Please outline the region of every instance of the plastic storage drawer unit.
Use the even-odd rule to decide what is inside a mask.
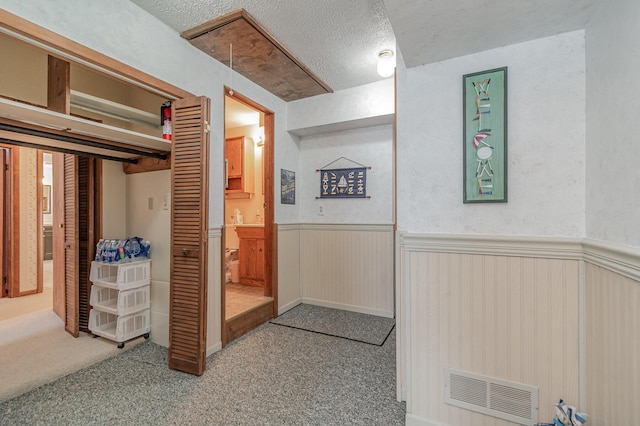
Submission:
[[[90,303],[93,308],[90,312],[89,329],[94,336],[100,336],[117,342],[119,348],[123,348],[125,341],[144,335],[145,339],[149,339],[150,325],[150,259],[140,261],[117,263],[106,263],[95,261],[91,263],[90,279],[93,284],[90,295]]]
[[[150,286],[146,285],[141,287],[121,291],[98,285],[93,285],[91,289],[90,302],[94,309],[118,315],[125,315],[136,312],[150,307]]]
[[[143,335],[148,339],[150,328],[150,310],[148,309],[133,314],[122,316],[100,311],[96,309],[90,310],[89,324],[89,328],[93,334],[99,336],[118,342],[118,348],[124,347],[124,342],[130,339]]]
[[[150,259],[127,263],[106,263],[95,261],[92,262],[90,276],[90,281],[94,284],[119,290],[124,290],[139,287],[145,285],[150,284]]]

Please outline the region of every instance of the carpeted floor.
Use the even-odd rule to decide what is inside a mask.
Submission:
[[[198,377],[167,369],[167,349],[146,341],[125,352],[13,399],[0,405],[0,425],[89,425],[93,424],[172,425],[404,425],[405,405],[395,400],[395,331],[391,333],[382,346],[378,346],[267,323],[208,358],[206,373]]]
[[[269,322],[271,323],[322,334],[339,337],[370,344],[381,346],[390,334],[396,322],[393,318],[387,318],[306,304],[301,304]]]
[[[100,338],[94,338],[86,333],[80,333],[80,337],[74,338],[64,330],[64,323],[49,309],[15,317],[11,320],[0,321],[0,403],[81,369],[118,354],[140,343],[140,338],[127,343],[124,349],[118,349],[116,343]]]

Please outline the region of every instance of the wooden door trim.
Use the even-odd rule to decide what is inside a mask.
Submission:
[[[52,173],[53,179],[52,192],[53,250],[53,311],[63,320],[65,320],[66,311],[65,290],[65,267],[64,250],[65,250],[64,215],[64,154],[60,153],[52,153]]]
[[[67,303],[66,278],[65,241],[65,231],[64,227],[65,215],[65,193],[64,189],[65,175],[65,155],[55,151],[52,155],[52,217],[53,227],[52,231],[53,247],[53,310],[62,320],[66,322],[66,309]],[[47,85],[47,106],[50,110],[64,114],[70,114],[70,62],[48,55]]]
[[[6,286],[4,280],[8,272],[8,263],[6,262],[8,251],[6,248],[7,232],[7,223],[6,221],[8,213],[6,206],[8,205],[6,201],[7,197],[7,174],[5,169],[7,154],[4,147],[0,146],[0,166],[2,166],[0,180],[0,262],[2,262],[0,265],[0,298],[8,297],[8,285]],[[5,295],[5,289],[7,290]]]
[[[20,246],[19,233],[16,235],[15,230],[20,228],[20,193],[18,185],[15,183],[19,182],[19,171],[16,165],[19,161],[19,150],[8,147],[9,153],[9,169],[8,177],[9,181],[8,204],[11,206],[8,212],[9,216],[7,219],[8,223],[9,240],[8,249],[8,268],[7,272],[8,288],[8,297],[16,297],[19,293],[19,280],[20,276],[19,257]]]
[[[38,231],[37,246],[37,293],[43,293],[43,272],[44,250],[44,243],[43,204],[43,150],[36,150],[37,160],[37,196],[36,200],[37,210],[37,227]]]
[[[231,96],[236,100],[264,114],[264,120],[263,173],[264,195],[265,204],[264,215],[265,265],[264,278],[264,295],[272,298],[269,316],[265,315],[266,308],[262,305],[259,309],[248,312],[247,315],[254,318],[245,320],[242,324],[253,324],[252,328],[278,315],[278,305],[277,264],[278,260],[277,251],[277,226],[274,222],[275,201],[274,196],[274,113],[256,102],[235,91],[231,92],[229,88],[225,86],[223,96]],[[240,337],[239,330],[246,332],[252,329],[246,327],[236,328],[237,318],[232,325],[226,322],[225,272],[223,267],[222,271],[221,280],[221,331],[223,347],[236,338]],[[223,264],[224,265],[224,247],[225,240],[223,236],[222,240]]]

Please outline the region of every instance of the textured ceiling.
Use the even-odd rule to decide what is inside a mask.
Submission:
[[[384,0],[389,18],[393,25],[394,32],[407,68],[508,45],[584,28],[589,19],[594,12],[596,0],[397,0]]]
[[[595,11],[597,3],[605,4],[605,0],[269,0],[131,0],[179,33],[242,7],[280,43],[334,90],[339,90],[373,82],[381,79],[376,72],[377,53],[384,48],[395,48],[396,40],[407,68],[454,57],[583,28]]]
[[[241,8],[245,9],[259,24],[331,88],[336,91],[380,80],[376,70],[377,54],[381,49],[391,48],[395,50],[395,39],[381,0],[182,0],[131,0],[180,33],[205,22]]]

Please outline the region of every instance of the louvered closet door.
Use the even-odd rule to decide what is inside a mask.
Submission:
[[[79,216],[78,211],[78,158],[74,155],[64,154],[64,220],[63,224],[64,232],[64,252],[65,274],[65,330],[76,338],[79,334],[78,262],[79,243],[78,232],[78,220]]]
[[[77,157],[77,179],[78,191],[77,204],[78,220],[77,225],[78,245],[77,260],[78,282],[77,286],[78,296],[78,319],[80,331],[89,332],[89,314],[90,308],[89,301],[91,289],[90,274],[90,267],[93,257],[95,244],[94,240],[95,212],[95,177],[96,159],[85,157]]]
[[[206,345],[206,327],[208,207],[208,182],[209,142],[208,125],[210,101],[205,97],[176,100],[172,106],[173,128],[172,157],[172,210],[171,243],[170,321],[169,330],[169,367],[175,369],[198,375],[205,371]]]

